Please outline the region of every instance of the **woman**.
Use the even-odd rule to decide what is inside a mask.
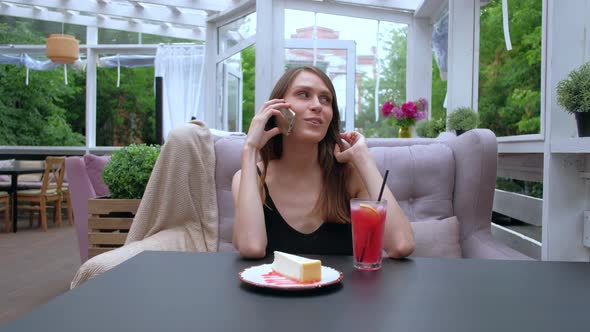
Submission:
[[[350,198],[365,198],[377,200],[382,182],[382,178],[368,149],[366,140],[360,133],[354,132],[340,134],[340,121],[335,91],[331,81],[322,71],[314,67],[298,67],[286,71],[276,84],[268,101],[264,103],[251,122],[247,137],[242,149],[241,170],[234,175],[232,186],[235,210],[235,219],[233,231],[233,243],[244,258],[261,258],[277,250],[295,254],[339,254],[352,255],[352,240],[350,220]],[[415,243],[411,226],[390,190],[386,186],[382,198],[388,201],[384,238],[384,249],[390,257],[400,258],[413,253]],[[296,113],[294,122],[290,135],[282,135],[276,125],[276,118],[283,117],[280,108],[290,108]],[[260,153],[261,161],[257,163],[257,157]]]

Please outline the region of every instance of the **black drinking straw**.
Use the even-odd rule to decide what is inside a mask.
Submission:
[[[371,239],[372,233],[370,230],[367,232],[367,236],[365,240],[365,246],[364,246],[360,256],[360,261],[362,262],[364,261],[364,257],[367,246],[367,242]],[[386,172],[384,176],[380,191],[377,202],[378,201],[381,201],[385,185],[389,172],[389,170],[386,170]]]
[[[378,197],[378,201],[381,201],[383,192],[384,190],[385,185],[389,172],[389,170],[386,170],[381,187],[380,192]]]

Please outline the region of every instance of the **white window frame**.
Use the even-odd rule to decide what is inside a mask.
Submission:
[[[218,66],[226,59],[255,44],[257,39],[258,29],[254,35],[225,50],[223,53],[219,53],[218,29],[223,26],[241,18],[243,18],[257,11],[256,8],[257,4],[252,1],[248,1],[232,10],[220,14],[208,20],[206,34],[205,75],[205,84],[204,88],[205,98],[205,104],[204,121],[210,128],[223,129],[223,96],[220,94],[222,89],[218,89],[223,79],[223,70],[218,70]],[[257,14],[257,22],[259,19]]]
[[[223,118],[222,122],[223,126],[223,130],[229,131],[233,131],[242,132],[242,120],[243,116],[242,112],[243,86],[243,80],[242,73],[236,71],[231,67],[222,62],[223,72],[223,89],[222,93],[223,99]],[[236,78],[238,83],[237,88],[237,99],[238,97],[237,110],[235,115],[236,123],[236,128],[230,129],[229,126],[229,111],[228,107],[229,103],[229,76]]]

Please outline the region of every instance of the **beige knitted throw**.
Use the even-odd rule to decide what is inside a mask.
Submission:
[[[217,251],[218,243],[218,224],[217,203],[215,187],[215,157],[213,141],[209,130],[205,124],[199,121],[193,122],[174,128],[170,133],[151,174],[147,187],[128,235],[124,246],[91,258],[80,267],[71,284],[72,288],[146,250],[179,251]]]

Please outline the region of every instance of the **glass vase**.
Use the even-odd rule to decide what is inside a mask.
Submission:
[[[401,126],[399,129],[398,133],[398,137],[401,138],[410,138],[412,137],[411,128],[408,126]]]

